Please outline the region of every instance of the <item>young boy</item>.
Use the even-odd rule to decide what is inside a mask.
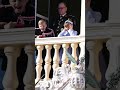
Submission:
[[[38,23],[38,25],[39,29],[36,29],[35,32],[35,37],[39,38],[50,37],[54,37],[55,35],[53,30],[48,28],[47,27],[47,22],[45,20],[41,19]]]
[[[2,7],[1,10],[5,12],[0,13],[0,22],[3,22],[1,23],[0,23],[0,27],[3,28],[14,28],[29,27],[34,27],[34,21],[35,11],[33,7],[31,6],[30,1],[31,0],[9,0],[10,5],[8,6],[10,7]],[[27,20],[26,18],[27,16]]]

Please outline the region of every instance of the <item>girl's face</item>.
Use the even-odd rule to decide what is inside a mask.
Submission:
[[[64,25],[64,29],[68,30],[69,28],[69,23],[65,23]]]
[[[25,11],[26,5],[28,2],[28,0],[9,0],[10,4],[10,6],[11,4],[13,8],[15,12],[16,13],[23,13]]]

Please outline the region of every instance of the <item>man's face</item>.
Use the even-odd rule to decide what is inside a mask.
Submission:
[[[58,6],[58,11],[60,15],[64,15],[67,11],[67,8],[65,4],[64,3],[60,3]]]
[[[23,13],[25,10],[26,5],[28,2],[28,0],[9,0],[10,4],[10,6],[11,4],[13,8],[15,12],[16,13]]]
[[[47,26],[46,22],[41,22],[40,20],[39,25],[39,29],[41,30],[45,30]]]

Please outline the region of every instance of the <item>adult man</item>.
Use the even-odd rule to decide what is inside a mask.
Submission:
[[[85,17],[86,23],[96,23],[100,22],[102,16],[100,12],[93,11],[91,7],[90,8],[91,0],[86,0],[85,5],[86,10],[85,13]]]
[[[69,19],[73,22],[74,27],[75,29],[76,21],[76,20],[74,16],[70,15],[67,13],[67,8],[68,10],[66,3],[64,2],[60,2],[58,5],[58,11],[59,15],[53,20],[54,22],[53,23],[53,27],[52,27],[54,31],[56,36],[58,36],[58,34],[62,31],[64,26],[64,22]]]

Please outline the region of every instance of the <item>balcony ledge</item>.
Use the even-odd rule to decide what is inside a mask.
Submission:
[[[22,28],[8,29],[1,29],[0,32],[0,43],[1,47],[3,45],[10,45],[13,44],[11,45],[16,44],[29,44],[34,43],[34,35],[35,31],[34,33],[34,27],[29,27],[31,28]]]

